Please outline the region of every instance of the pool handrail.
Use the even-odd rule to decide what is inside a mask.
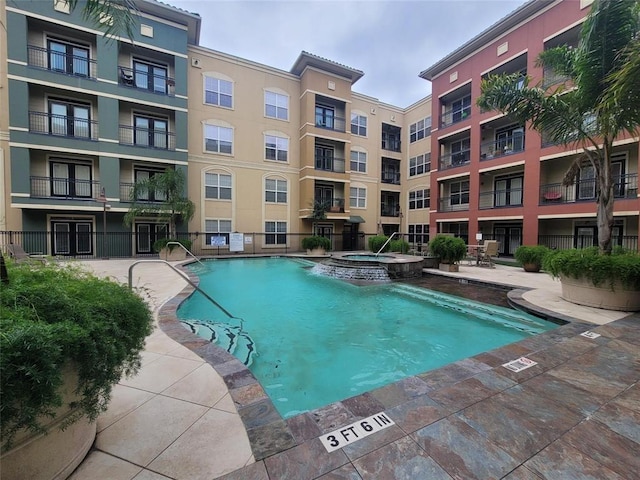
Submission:
[[[204,267],[204,264],[188,249],[181,243],[177,241],[170,241],[166,243],[167,247],[169,245],[176,245],[180,246],[183,250],[197,261],[200,265]]]
[[[379,250],[375,254],[376,258],[378,256],[381,251],[385,248],[387,244],[391,241],[395,234],[399,233],[397,232],[393,232],[391,235]]]
[[[148,260],[140,260],[131,264],[128,271],[128,285],[131,290],[133,287],[133,280],[132,273],[135,266],[141,263],[162,263],[168,266],[182,277],[185,281],[222,311],[226,315],[230,318],[245,322],[242,318],[234,316],[230,313],[210,296],[205,292],[195,283],[175,267],[165,260],[155,259]]]

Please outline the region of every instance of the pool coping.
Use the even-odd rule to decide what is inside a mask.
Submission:
[[[219,346],[199,337],[184,327],[177,317],[177,308],[196,291],[190,284],[162,306],[158,315],[158,325],[169,337],[194,352],[214,368],[224,381],[245,427],[256,462],[294,448],[354,421],[387,411],[431,390],[466,380],[489,369],[501,368],[504,363],[531,354],[544,354],[543,350],[598,326],[542,308],[527,301],[521,296],[530,289],[515,286],[499,285],[478,281],[477,283],[501,287],[507,290],[508,300],[520,308],[554,322],[564,324],[555,329],[413,376],[405,378],[382,387],[285,419],[279,413],[257,379],[242,362]],[[542,372],[538,365],[525,371],[516,373],[501,369],[499,374],[519,384]],[[188,262],[178,266],[195,285],[199,285],[199,277],[184,267],[192,262]]]

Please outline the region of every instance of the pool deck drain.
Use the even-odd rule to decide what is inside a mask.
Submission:
[[[568,309],[551,294],[531,295],[524,290],[514,295],[516,300],[573,323],[504,347],[475,356],[285,420],[281,418],[255,378],[237,359],[218,347],[196,338],[176,321],[175,311],[188,292],[167,303],[160,313],[159,323],[168,335],[197,353],[218,371],[227,386],[245,426],[256,461],[219,478],[227,480],[312,479],[473,478],[535,479],[580,478],[635,479],[640,463],[636,453],[640,447],[640,314],[624,316],[607,311]],[[319,438],[382,412],[395,424],[329,453]],[[469,267],[460,273],[475,283],[479,274],[505,282],[518,275],[506,271],[478,272]],[[518,372],[510,371],[502,365],[525,356],[537,364]],[[593,318],[606,318],[609,323],[599,326],[577,320],[584,311]],[[193,478],[187,471],[167,478]],[[225,443],[214,427],[211,434]],[[590,331],[599,337],[583,335]]]

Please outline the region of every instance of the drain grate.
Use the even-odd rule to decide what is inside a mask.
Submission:
[[[502,366],[510,370],[515,372],[519,372],[538,364],[536,362],[525,357],[520,357],[520,358],[504,364]]]
[[[587,338],[592,339],[594,339],[600,337],[601,335],[597,333],[590,331],[586,331],[580,334],[580,335]]]

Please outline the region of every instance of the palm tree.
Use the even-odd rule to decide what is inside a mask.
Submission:
[[[75,10],[79,5],[82,5],[82,15],[84,19],[94,24],[99,30],[103,31],[105,36],[112,37],[116,35],[126,35],[129,39],[133,39],[135,28],[135,21],[134,17],[139,12],[134,0],[66,0],[71,11]]]
[[[640,103],[637,85],[638,59],[632,52],[638,52],[638,35],[640,31],[640,0],[596,0],[583,24],[577,48],[562,46],[545,51],[538,58],[538,66],[548,67],[569,79],[561,86],[546,91],[540,84],[531,85],[529,77],[519,84],[520,74],[491,76],[483,80],[477,104],[484,110],[498,110],[521,122],[529,122],[530,127],[543,134],[549,140],[566,145],[573,144],[582,151],[564,176],[563,184],[571,185],[582,163],[587,162],[595,169],[596,189],[598,244],[601,253],[610,254],[612,247],[614,192],[614,179],[612,175],[611,157],[614,140],[625,132],[634,135],[640,124]],[[633,92],[635,103],[627,104],[622,92]]]
[[[157,217],[158,221],[166,221],[169,225],[169,238],[176,238],[176,225],[178,218],[188,222],[193,218],[195,211],[195,204],[184,195],[186,179],[182,169],[168,169],[163,172],[138,181],[134,185],[130,194],[132,205],[124,218],[124,224],[129,227],[136,217],[150,215]]]

